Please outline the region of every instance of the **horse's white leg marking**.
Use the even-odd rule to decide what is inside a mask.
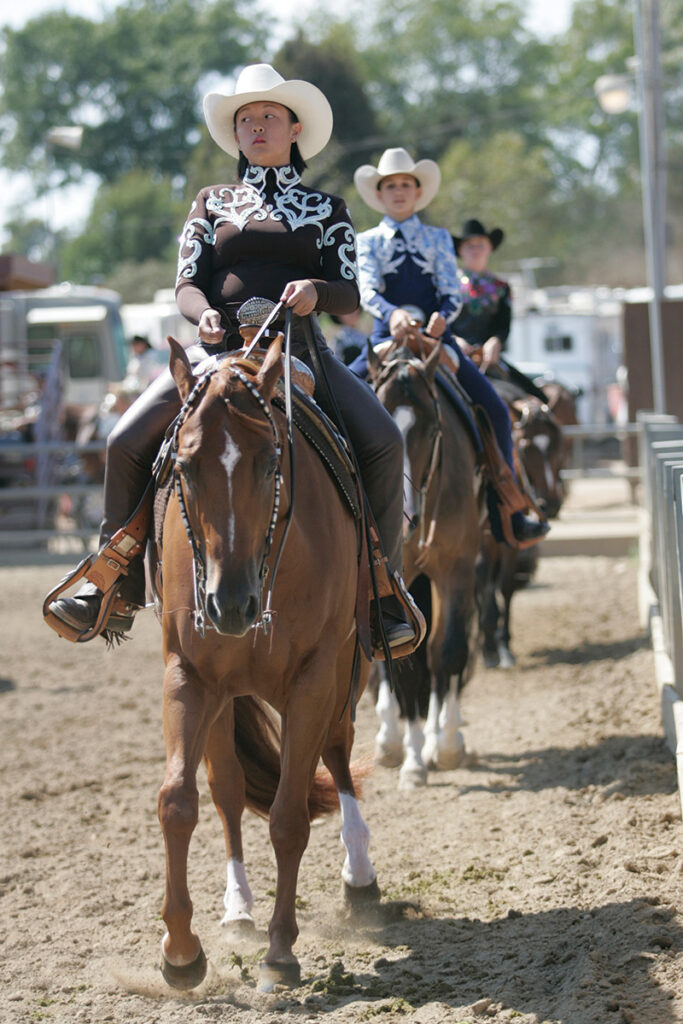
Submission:
[[[376,872],[368,854],[370,839],[369,829],[362,816],[356,798],[350,794],[339,792],[342,821],[341,841],[346,851],[346,857],[342,870],[342,877],[345,883],[352,887],[357,888],[369,886],[376,878]]]
[[[383,667],[379,668],[380,663],[376,663],[377,670],[381,672],[376,708],[376,713],[380,723],[375,742],[375,757],[378,763],[387,767],[395,767],[401,764],[403,757],[403,749],[400,729],[399,716],[400,711],[398,702],[391,690]]]
[[[411,483],[411,469],[407,451],[407,434],[416,422],[416,412],[411,406],[398,406],[394,411],[392,416],[402,435],[404,443],[404,512],[410,522],[413,518],[415,510],[414,505],[414,489]]]
[[[221,921],[221,925],[227,925],[235,921],[254,921],[250,912],[253,906],[253,896],[247,880],[244,864],[234,858],[230,858],[227,863],[227,883],[223,901],[226,911]]]
[[[228,524],[228,535],[231,552],[234,548],[235,532],[235,524],[234,513],[232,509],[232,481],[234,470],[240,459],[241,455],[239,448],[231,437],[226,434],[224,451],[220,459],[221,463],[225,469],[227,481],[227,498],[226,505],[229,509]]]
[[[425,785],[427,780],[427,769],[422,758],[422,750],[424,743],[424,733],[418,720],[412,722],[406,721],[404,741],[405,757],[400,773],[399,788],[404,789]]]
[[[423,763],[429,767],[436,767],[438,763],[439,737],[439,722],[440,702],[437,694],[433,691],[430,695],[428,713],[424,729],[424,743],[422,751],[422,755]]]
[[[498,645],[499,661],[498,668],[504,670],[508,670],[514,667],[516,663],[516,660],[507,643],[502,640],[498,640]]]
[[[451,689],[448,694],[442,706],[439,717],[440,733],[439,741],[438,760],[439,768],[450,769],[456,767],[462,759],[465,749],[465,742],[459,727],[462,723],[458,697]]]

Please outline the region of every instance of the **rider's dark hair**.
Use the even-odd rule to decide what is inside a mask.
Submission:
[[[302,174],[307,165],[301,154],[297,143],[293,142],[290,149],[290,163],[298,174]],[[249,165],[248,160],[240,150],[238,161],[237,174],[240,179],[243,179]],[[287,107],[284,108],[288,111],[291,124],[298,123],[298,118],[294,111]],[[236,123],[237,111],[233,123],[236,128]]]

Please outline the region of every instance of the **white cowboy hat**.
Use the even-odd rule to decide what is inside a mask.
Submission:
[[[297,143],[302,157],[306,159],[313,156],[325,147],[332,133],[333,119],[331,107],[325,96],[316,86],[301,80],[285,80],[270,64],[254,64],[243,69],[238,78],[233,94],[214,92],[206,94],[203,101],[204,114],[210,134],[219,147],[234,157],[239,157],[239,149],[234,136],[234,116],[241,107],[251,102],[268,101],[286,106],[294,112],[302,127]]]
[[[408,174],[416,178],[421,186],[422,192],[415,205],[415,211],[425,208],[437,193],[441,179],[440,169],[437,163],[426,158],[415,163],[403,147],[386,149],[380,159],[376,168],[368,164],[360,166],[354,173],[354,182],[358,191],[365,203],[373,209],[383,213],[387,212],[378,191],[378,186],[383,179],[394,174]]]

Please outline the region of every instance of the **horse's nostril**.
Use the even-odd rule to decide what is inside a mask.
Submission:
[[[245,618],[247,622],[252,622],[255,620],[258,613],[258,600],[256,596],[252,595],[247,602],[245,613]]]

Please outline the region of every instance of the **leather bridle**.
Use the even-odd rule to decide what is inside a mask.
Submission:
[[[425,552],[433,543],[442,489],[442,454],[443,428],[440,405],[435,383],[429,379],[422,361],[416,358],[394,358],[383,364],[383,369],[372,383],[376,395],[397,370],[403,367],[409,367],[415,370],[426,386],[432,402],[437,428],[433,436],[430,454],[419,487],[410,480],[408,482],[417,494],[417,511],[419,519],[419,538],[418,543],[421,551]],[[429,490],[436,477],[438,488],[428,532],[426,531],[424,514]]]

